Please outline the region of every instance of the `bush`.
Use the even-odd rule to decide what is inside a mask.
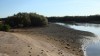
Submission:
[[[3,29],[3,25],[1,23],[0,25],[0,31],[4,30]]]
[[[6,25],[0,24],[0,31],[4,31],[8,32],[10,30],[10,26],[8,25]]]
[[[41,15],[39,15],[35,13],[30,13],[29,16],[30,14],[31,26],[47,26],[48,25],[48,21],[47,18]]]
[[[47,26],[48,25],[48,21],[47,18],[41,15],[34,13],[19,13],[17,14],[16,14],[7,18],[6,17],[5,23],[10,25],[12,27],[24,27],[37,26]]]

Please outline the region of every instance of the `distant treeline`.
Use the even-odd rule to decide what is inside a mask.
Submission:
[[[22,12],[24,13],[19,13],[15,14],[12,16],[10,16],[6,18],[2,18],[1,20],[1,24],[6,24],[13,28],[16,27],[27,27],[40,26],[44,26],[48,25],[48,21],[47,18],[42,15],[41,15],[34,13],[28,13],[24,12],[26,13]]]
[[[58,17],[47,17],[49,22],[74,22],[87,23],[100,23],[100,15],[92,15],[90,16],[70,16]]]
[[[96,15],[86,16],[71,16],[57,17],[45,17],[42,15],[41,15],[34,13],[28,13],[24,12],[26,13],[19,13],[15,14],[12,16],[10,16],[6,18],[2,18],[0,19],[0,23],[6,24],[12,27],[23,27],[36,26],[43,26],[48,25],[48,22],[67,22],[65,23],[69,22],[74,23],[74,22],[85,23],[100,23],[100,15]]]

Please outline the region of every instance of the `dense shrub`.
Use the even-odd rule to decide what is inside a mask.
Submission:
[[[41,15],[39,15],[35,13],[30,13],[29,16],[30,14],[31,25],[34,26],[44,26],[48,25],[48,21],[47,18]]]
[[[36,26],[44,26],[48,25],[48,21],[47,18],[41,15],[34,13],[19,13],[17,14],[16,14],[7,18],[6,17],[5,23],[10,25],[12,27],[23,27]]]
[[[6,25],[0,24],[0,31],[9,31],[10,30],[10,26],[8,25]]]
[[[57,17],[47,17],[49,22],[72,22],[85,23],[100,23],[100,15],[92,15],[90,16],[69,16]]]
[[[0,23],[0,31],[2,31],[3,27],[2,23],[1,25]]]

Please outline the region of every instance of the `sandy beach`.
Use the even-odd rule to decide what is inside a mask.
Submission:
[[[88,36],[90,37],[94,37],[94,34],[93,34],[89,32],[81,31],[77,30],[67,27],[66,27],[59,25],[51,23],[46,27],[40,27],[28,28],[20,29],[22,28],[18,29],[12,29],[11,32],[0,32],[0,56],[84,56],[84,54],[82,48],[82,41],[79,40],[86,39],[84,38]]]

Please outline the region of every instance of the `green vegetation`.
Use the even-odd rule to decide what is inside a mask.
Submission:
[[[16,14],[12,16],[5,18],[6,19],[2,21],[5,21],[5,24],[8,24],[12,27],[28,27],[41,26],[47,26],[48,24],[48,22],[47,18],[41,15],[34,13],[20,13]]]
[[[1,17],[0,20],[1,22]]]
[[[48,21],[47,18],[41,15],[34,13],[16,13],[18,14],[14,14],[13,16],[10,16],[6,18],[1,18],[0,21],[0,31],[8,31],[11,29],[9,28],[13,28],[26,27],[35,27],[39,26],[37,27],[43,26],[47,26],[48,25]]]
[[[6,25],[0,24],[0,31],[7,31],[7,33],[10,29],[10,26],[5,24]]]
[[[100,15],[85,16],[71,16],[57,17],[45,17],[42,15],[41,15],[34,13],[18,13],[16,14],[12,15],[14,16],[10,16],[6,18],[1,18],[0,21],[0,30],[5,31],[9,31],[10,27],[13,28],[26,27],[33,27],[40,26],[38,27],[43,26],[47,26],[48,25],[48,21],[51,22],[62,22],[71,23],[69,22],[74,23],[76,22],[81,23],[100,23]]]
[[[100,23],[100,15],[92,15],[90,16],[70,16],[58,17],[47,17],[49,22],[71,22],[72,24],[72,22],[85,23]]]

